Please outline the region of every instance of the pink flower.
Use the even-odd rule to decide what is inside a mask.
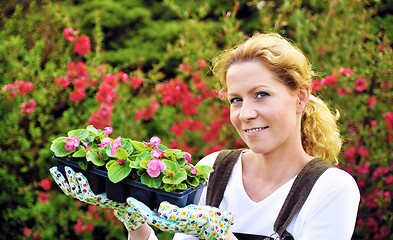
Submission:
[[[387,112],[385,116],[384,115],[383,119],[386,123],[388,125],[388,129],[390,133],[391,132],[393,131],[393,113],[391,112]]]
[[[22,103],[21,106],[21,108],[25,113],[30,114],[33,112],[34,112],[36,105],[37,105],[34,99],[28,99],[30,100],[26,103]]]
[[[198,60],[197,61],[198,67],[202,69],[206,67],[206,61],[204,59],[200,59]]]
[[[338,77],[336,75],[332,74],[325,77],[325,78],[321,80],[322,85],[334,86],[338,81]]]
[[[118,148],[120,148],[121,144],[122,137],[120,136],[118,137],[114,140],[112,141],[111,146],[112,150],[111,148],[111,154],[114,155],[115,155]]]
[[[155,148],[157,149],[153,149],[151,152],[151,156],[152,155],[154,159],[157,159],[161,157],[165,157],[166,155],[165,156],[165,151],[162,151],[161,149]]]
[[[369,150],[365,148],[360,147],[358,150],[359,155],[364,157],[369,156]]]
[[[337,90],[337,94],[344,96],[350,95],[349,94],[349,92],[345,89],[341,87],[338,87]]]
[[[117,162],[121,164],[122,164],[127,160],[125,159],[117,159]]]
[[[66,40],[69,41],[74,41],[76,39],[78,34],[77,31],[74,31],[73,28],[65,28],[63,31],[63,35]]]
[[[353,76],[354,73],[352,69],[350,68],[340,68],[339,73],[339,75],[344,75]]]
[[[69,96],[70,100],[74,102],[78,102],[82,101],[85,96],[85,89],[83,88],[78,88],[80,89],[76,89],[71,92]]]
[[[187,163],[191,162],[191,156],[188,154],[184,154],[183,156],[187,162]]]
[[[85,35],[81,35],[76,41],[74,47],[75,52],[80,55],[82,56],[89,52],[90,52],[91,48],[90,41],[89,37]]]
[[[42,180],[40,184],[40,188],[41,186],[45,191],[49,191],[51,188],[51,181],[47,178],[46,178]]]
[[[133,78],[132,76],[130,83],[132,87],[133,91],[134,90],[141,86],[144,82],[143,78],[138,77],[134,76]]]
[[[113,128],[111,127],[105,127],[104,130],[103,134],[108,136],[113,132]]]
[[[147,146],[153,147],[155,148],[159,145],[161,144],[161,139],[158,137],[157,136],[153,136],[152,138],[151,136],[150,142],[142,142]]]
[[[60,85],[60,87],[64,89],[68,87],[70,83],[70,82],[67,78],[63,77],[59,77],[55,79],[55,83],[56,85]]]
[[[323,88],[323,82],[321,80],[317,79],[313,80],[311,80],[312,92],[312,94],[315,94],[317,90],[319,90]],[[223,99],[227,96],[224,97],[220,99]]]
[[[32,229],[25,227],[24,226],[23,231],[24,236],[29,237],[32,235]]]
[[[74,149],[80,145],[80,140],[75,136],[71,136],[67,138],[66,139],[65,141],[66,145],[64,146],[69,146],[70,148]]]
[[[377,126],[378,122],[375,120],[371,120],[371,126],[373,127]]]
[[[376,97],[374,96],[370,96],[369,101],[369,107],[371,108],[375,106],[376,102]]]
[[[39,196],[37,197],[39,201],[43,204],[46,204],[50,199],[50,194],[45,192],[41,192]]]
[[[361,92],[365,90],[367,86],[367,82],[364,77],[359,77],[361,78],[357,78],[355,81],[357,82],[355,82],[355,86],[354,87],[356,91]]]
[[[111,144],[111,142],[110,138],[104,138],[102,139],[100,144],[99,145],[98,143],[99,147],[103,148],[107,148],[106,147]]]
[[[197,169],[195,168],[196,167],[190,164],[191,168],[190,170],[191,174],[196,175],[197,173]]]
[[[148,166],[147,172],[151,178],[152,177],[155,178],[159,176],[162,170],[163,172],[166,168],[166,166],[164,162],[160,160],[154,159],[152,160],[150,160],[147,164],[147,168]]]

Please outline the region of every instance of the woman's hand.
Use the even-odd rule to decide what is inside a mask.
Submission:
[[[189,205],[183,208],[180,208],[167,202],[162,202],[159,207],[158,212],[150,210],[147,206],[135,199],[130,197],[126,200],[131,207],[127,210],[132,213],[137,212],[147,223],[160,229],[163,231],[176,232],[180,232],[195,236],[201,239],[226,239],[229,232],[229,228],[232,223],[233,217],[232,213],[208,206]]]
[[[104,208],[110,208],[114,210],[114,214],[120,221],[124,223],[125,227],[130,231],[135,230],[140,227],[143,223],[143,218],[138,214],[136,212],[132,214],[127,211],[128,207],[129,207],[127,203],[118,203],[107,198],[105,193],[96,195],[93,193],[86,178],[80,173],[75,173],[73,169],[67,166],[66,165],[65,170],[67,176],[67,180],[57,169],[57,167],[53,167],[49,169],[50,172],[55,181],[66,195],[70,196],[88,204],[97,205]]]

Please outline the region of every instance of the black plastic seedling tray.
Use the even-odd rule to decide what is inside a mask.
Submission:
[[[53,158],[57,161],[57,168],[66,178],[65,170],[65,166],[69,166],[76,172],[81,172],[88,180],[92,191],[96,194],[100,194],[106,192],[108,198],[120,203],[124,203],[128,197],[132,197],[144,203],[151,209],[157,209],[159,205],[162,201],[167,201],[180,207],[183,207],[190,204],[197,204],[201,196],[203,188],[206,185],[201,184],[197,187],[187,189],[183,191],[167,192],[161,189],[157,189],[151,188],[137,181],[127,178],[118,183],[114,183],[109,180],[106,171],[92,167],[87,170],[82,170],[77,161],[71,160],[64,158],[54,156]]]

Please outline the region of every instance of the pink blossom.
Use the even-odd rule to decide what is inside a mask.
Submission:
[[[83,88],[79,88],[81,89],[76,89],[71,92],[69,96],[70,100],[74,102],[78,102],[82,101],[85,96],[85,89]]]
[[[21,108],[25,113],[29,114],[33,112],[34,112],[36,105],[37,105],[34,99],[28,99],[30,100],[26,103],[22,103],[21,106]]]
[[[89,37],[85,35],[81,35],[76,41],[74,47],[74,51],[78,54],[82,56],[89,52],[90,52],[91,48],[90,41]]]
[[[338,87],[336,91],[337,91],[337,94],[344,96],[350,95],[349,94],[349,92],[345,89],[341,87]]]
[[[102,139],[100,144],[99,145],[98,143],[99,147],[103,148],[107,148],[106,147],[111,144],[111,142],[110,138],[104,138]]]
[[[144,82],[143,78],[138,77],[134,76],[133,78],[132,76],[130,83],[132,87],[133,91],[134,90],[141,86]]]
[[[150,142],[144,142],[143,140],[143,143],[147,146],[153,147],[155,148],[159,145],[161,144],[161,139],[159,137],[155,136],[154,136],[150,138]]]
[[[125,159],[117,159],[117,162],[121,164],[122,164],[127,160]]]
[[[322,85],[334,86],[338,81],[338,79],[337,75],[332,74],[325,77],[325,78],[321,80]]]
[[[355,85],[354,87],[356,91],[361,92],[365,90],[367,86],[367,82],[364,77],[359,77],[361,78],[357,78],[355,81]]]
[[[160,160],[154,159],[152,160],[150,160],[147,164],[147,168],[148,166],[147,172],[151,178],[152,177],[155,178],[159,176],[162,170],[163,172],[166,168],[166,166],[164,162]]]
[[[114,155],[115,155],[118,148],[120,148],[121,144],[122,137],[120,136],[118,137],[114,140],[112,141],[111,146],[112,150],[111,148],[111,154]]]
[[[190,170],[191,174],[196,175],[197,174],[197,170],[196,167],[190,164],[191,168]]]
[[[111,127],[105,127],[104,130],[103,134],[108,136],[113,132],[113,128]]]
[[[162,151],[161,149],[155,148],[157,149],[153,149],[151,152],[151,156],[152,155],[154,159],[157,159],[161,157],[165,157],[166,155],[165,156],[165,151]]]
[[[353,76],[354,73],[352,69],[350,68],[340,68],[339,73],[339,75],[344,75]]]
[[[388,125],[388,129],[390,133],[391,132],[393,131],[393,113],[391,112],[387,112],[385,116],[384,115],[383,119],[386,123]]]
[[[191,156],[188,154],[184,154],[183,156],[187,162],[187,163],[191,162]]]
[[[46,204],[50,199],[50,194],[45,192],[41,192],[39,196],[37,197],[39,201],[43,204]]]
[[[50,190],[52,185],[51,186],[51,181],[47,178],[43,179],[40,183],[40,187],[42,187],[45,191],[49,191]]]
[[[112,104],[115,100],[116,98],[115,91],[112,86],[108,83],[107,82],[103,82],[99,87],[96,97],[98,103],[103,103]]]
[[[312,90],[312,94],[315,94],[317,90],[319,90],[323,88],[323,82],[321,80],[317,79],[311,81]],[[225,99],[226,97],[225,95],[224,97],[220,97],[221,99]]]
[[[376,102],[376,97],[374,96],[370,96],[369,101],[369,107],[371,108],[375,106]]]
[[[202,69],[206,67],[206,61],[204,59],[200,59],[198,60],[197,61],[198,67]]]
[[[65,147],[67,151],[66,145],[67,146],[69,147],[68,149],[74,149],[80,145],[80,140],[75,136],[71,136],[67,138],[66,137],[65,143],[66,143]]]
[[[74,31],[73,28],[65,28],[63,31],[63,35],[66,40],[69,41],[74,41],[76,39],[78,34],[77,31]]]
[[[64,89],[68,87],[70,83],[70,82],[67,78],[63,77],[59,77],[55,79],[55,83],[56,85],[60,85],[60,87]]]
[[[23,231],[24,236],[29,237],[32,235],[32,229],[25,227],[24,226]]]

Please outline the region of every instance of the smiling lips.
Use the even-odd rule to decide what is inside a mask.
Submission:
[[[268,128],[268,126],[266,126],[264,127],[257,128],[247,129],[244,131],[247,133],[252,133],[260,131]]]

